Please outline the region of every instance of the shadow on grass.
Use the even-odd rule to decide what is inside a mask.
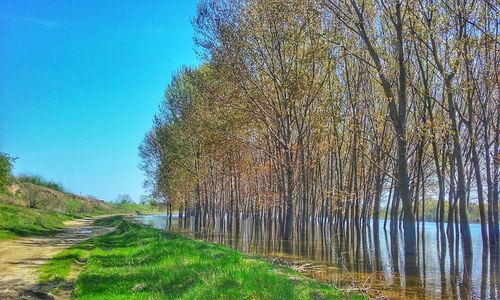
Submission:
[[[0,228],[0,231],[3,231],[19,237],[33,236],[52,235],[53,235],[60,231],[61,228],[47,228],[43,226],[40,226],[43,228],[12,228],[4,227]]]

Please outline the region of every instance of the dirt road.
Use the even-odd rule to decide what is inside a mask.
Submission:
[[[39,267],[62,250],[87,239],[111,231],[111,228],[92,226],[92,222],[96,219],[89,218],[76,220],[66,222],[67,227],[55,235],[38,237],[29,237],[5,241],[0,241],[0,299],[52,299],[50,295],[39,292],[38,281],[38,271]]]

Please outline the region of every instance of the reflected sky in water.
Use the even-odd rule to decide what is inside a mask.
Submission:
[[[243,252],[271,257],[281,257],[292,262],[311,263],[305,273],[310,277],[346,288],[353,288],[364,292],[371,296],[382,296],[392,298],[498,299],[500,284],[499,250],[483,252],[480,228],[479,224],[470,224],[473,241],[474,256],[465,258],[461,252],[461,243],[452,243],[447,239],[442,240],[438,238],[435,222],[425,223],[423,238],[419,231],[419,249],[417,257],[412,260],[404,257],[402,234],[389,235],[389,229],[384,231],[382,222],[377,239],[370,227],[366,230],[338,233],[328,225],[324,226],[318,223],[310,224],[306,230],[296,229],[292,242],[281,240],[274,222],[263,222],[259,219],[248,218],[242,219],[239,229],[229,225],[225,220],[216,219],[199,232],[195,232],[191,222],[180,222],[175,214],[170,221],[166,215],[146,215],[136,217],[141,222],[159,229],[183,233],[195,238],[223,244]]]

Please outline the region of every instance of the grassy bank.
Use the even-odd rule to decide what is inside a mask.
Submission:
[[[50,234],[55,232],[64,226],[63,222],[71,219],[75,217],[75,215],[66,214],[48,210],[34,209],[14,205],[4,204],[0,203],[0,240],[10,239],[21,236],[36,235],[43,235]]]
[[[60,228],[64,227],[64,221],[76,218],[101,215],[118,214],[153,213],[158,212],[158,208],[148,205],[144,205],[133,203],[109,203],[90,197],[85,197],[76,195],[66,192],[61,188],[50,188],[56,184],[46,181],[40,177],[33,176],[29,177],[21,177],[17,183],[10,185],[8,190],[0,192],[0,240],[4,240],[19,237],[33,235],[45,235],[57,232]]]
[[[147,213],[153,213],[158,211],[148,206],[136,204],[111,204],[105,209],[93,211],[90,213],[64,213],[47,209],[29,208],[14,204],[8,204],[0,202],[0,241],[19,237],[30,236],[36,236],[54,234],[64,227],[64,222],[70,220],[84,217],[111,214],[124,214]]]
[[[114,217],[101,222],[116,225],[116,231],[90,240],[59,254],[42,268],[40,277],[42,282],[62,282],[66,280],[75,261],[86,261],[83,269],[75,283],[75,299],[85,299],[225,299],[335,299],[344,296],[340,290],[313,281],[288,268],[272,264],[264,260],[251,257],[218,244],[212,244],[192,239],[176,234],[164,232],[125,221]]]
[[[56,189],[49,188],[47,183],[42,183],[43,185],[34,184],[32,179],[32,181],[19,182],[10,186],[10,191],[0,193],[0,203],[4,204],[8,204],[48,211],[55,211],[75,215],[94,215],[142,212],[142,213],[153,212],[157,212],[158,208],[148,205],[143,205],[131,202],[119,203],[111,203],[99,200],[91,196],[81,196]]]

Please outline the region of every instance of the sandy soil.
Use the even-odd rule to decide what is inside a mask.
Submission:
[[[112,228],[99,227],[90,225],[96,219],[90,218],[75,220],[66,222],[67,227],[55,235],[49,236],[33,237],[29,237],[5,241],[0,241],[0,299],[54,299],[53,295],[41,291],[41,287],[37,285],[38,279],[38,270],[42,264],[64,249],[92,237],[109,232]],[[55,296],[56,299],[60,297]]]

